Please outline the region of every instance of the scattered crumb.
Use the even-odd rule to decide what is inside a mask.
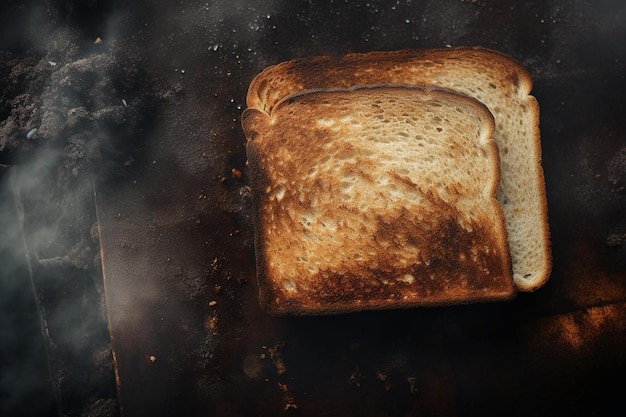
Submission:
[[[293,409],[297,409],[298,407],[294,400],[293,394],[289,391],[287,384],[285,384],[278,382],[278,386],[283,393],[284,410],[288,410]]]
[[[244,186],[239,189],[239,194],[245,199],[251,199],[252,194],[252,190],[250,186]]]
[[[242,172],[239,170],[235,168],[232,168],[231,171],[232,177],[235,179],[241,179],[242,177]]]
[[[391,384],[387,375],[379,371],[377,371],[376,374],[377,379],[382,382],[384,387],[385,391],[390,391],[391,389]]]
[[[357,387],[361,387],[361,382],[364,377],[360,371],[359,367],[357,366],[353,372],[350,375],[348,379],[348,383]]]
[[[276,371],[279,376],[286,372],[287,368],[282,357],[282,355],[279,350],[284,347],[284,343],[278,343],[272,348],[268,348],[269,354],[270,352],[270,357],[276,369]]]
[[[214,335],[218,335],[218,319],[217,315],[214,311],[213,314],[207,317],[204,324],[206,330],[210,332]]]
[[[218,267],[218,258],[216,257],[212,260],[211,264],[211,268],[215,271],[217,271]]]

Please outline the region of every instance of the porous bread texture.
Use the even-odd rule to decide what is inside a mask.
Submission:
[[[501,168],[500,183],[497,197],[504,210],[515,283],[521,291],[532,291],[544,284],[549,276],[552,266],[545,186],[541,157],[538,102],[530,94],[533,82],[526,70],[512,59],[500,53],[480,48],[455,48],[437,50],[374,52],[362,54],[351,54],[342,58],[318,57],[290,61],[267,68],[252,81],[247,96],[247,106],[270,112],[279,101],[299,91],[335,88],[346,88],[362,85],[387,84],[429,86],[451,89],[474,98],[486,105],[496,120],[494,139],[498,145]]]
[[[256,110],[246,110],[241,120],[248,140],[247,148],[255,200],[256,244],[261,303],[272,313],[315,314],[505,299],[514,295],[503,214],[495,196],[499,174],[497,147],[492,139],[493,118],[486,108],[474,100],[447,92],[414,88],[375,87],[340,91],[312,92],[292,97],[276,105],[270,114]]]

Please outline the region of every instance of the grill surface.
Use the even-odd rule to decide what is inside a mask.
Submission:
[[[236,11],[215,5],[221,30],[206,38],[193,26],[188,33],[170,29],[183,10],[153,22],[153,35],[175,33],[175,38],[149,52],[155,61],[147,63],[155,78],[160,75],[180,85],[184,93],[171,105],[161,109],[152,139],[147,141],[144,157],[118,186],[104,190],[98,205],[109,312],[119,374],[121,406],[125,415],[152,415],[167,410],[172,413],[228,415],[278,415],[286,410],[304,415],[445,415],[488,414],[505,408],[515,415],[604,412],[619,404],[626,314],[625,248],[608,246],[606,237],[624,230],[624,194],[615,191],[607,178],[607,164],[624,144],[624,96],[614,92],[624,90],[623,48],[605,43],[622,28],[609,35],[600,22],[623,21],[623,6],[605,3],[602,9],[586,3],[518,6],[513,2],[428,2],[392,7],[379,4],[306,6],[286,2]],[[242,134],[238,124],[248,81],[267,64],[301,56],[411,47],[442,47],[448,44],[480,45],[505,51],[529,67],[535,81],[534,92],[541,106],[541,127],[555,265],[549,284],[534,294],[521,294],[512,302],[447,308],[376,312],[330,317],[273,319],[257,307]],[[242,179],[231,173],[233,168],[243,173]]]

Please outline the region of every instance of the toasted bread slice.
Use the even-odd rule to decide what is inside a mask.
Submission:
[[[288,96],[301,91],[334,88],[347,88],[360,85],[385,84],[436,86],[454,90],[472,97],[485,104],[494,115],[496,125],[494,138],[499,148],[501,171],[498,199],[503,207],[507,228],[515,283],[521,291],[531,291],[537,289],[548,279],[552,266],[544,177],[542,169],[539,124],[539,105],[531,94],[532,81],[526,70],[513,60],[499,53],[479,48],[459,48],[436,50],[378,52],[348,55],[342,58],[319,57],[289,61],[267,68],[252,81],[247,96],[247,106],[271,113],[275,105]]]
[[[494,120],[487,108],[473,99],[446,91],[406,87],[378,87],[311,92],[292,96],[274,105],[269,113],[258,109],[247,109],[242,116],[254,199],[255,241],[261,304],[273,314],[323,314],[361,310],[447,304],[506,299],[515,294],[503,213],[495,196],[500,173],[497,146],[492,139]]]

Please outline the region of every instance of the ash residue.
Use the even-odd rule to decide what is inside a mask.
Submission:
[[[34,149],[43,145],[63,150],[64,165],[74,177],[82,168],[101,169],[98,163],[105,159],[111,162],[111,156],[117,156],[120,163],[128,159],[123,143],[135,130],[148,103],[143,97],[136,97],[139,75],[131,63],[122,63],[114,53],[114,46],[97,40],[86,48],[84,40],[78,40],[69,30],[59,30],[50,41],[51,49],[38,60],[32,57],[20,58],[7,54],[0,67],[2,102],[0,128],[0,155],[4,163],[21,162],[31,157]],[[80,54],[81,47],[86,51]],[[104,152],[108,158],[101,157]]]
[[[50,76],[51,68],[37,67],[42,63],[31,57],[17,58],[12,53],[0,53],[0,156],[7,163],[7,154],[14,155],[21,152],[33,149],[35,143],[27,138],[28,133],[40,124],[41,93],[44,87],[45,80]]]

